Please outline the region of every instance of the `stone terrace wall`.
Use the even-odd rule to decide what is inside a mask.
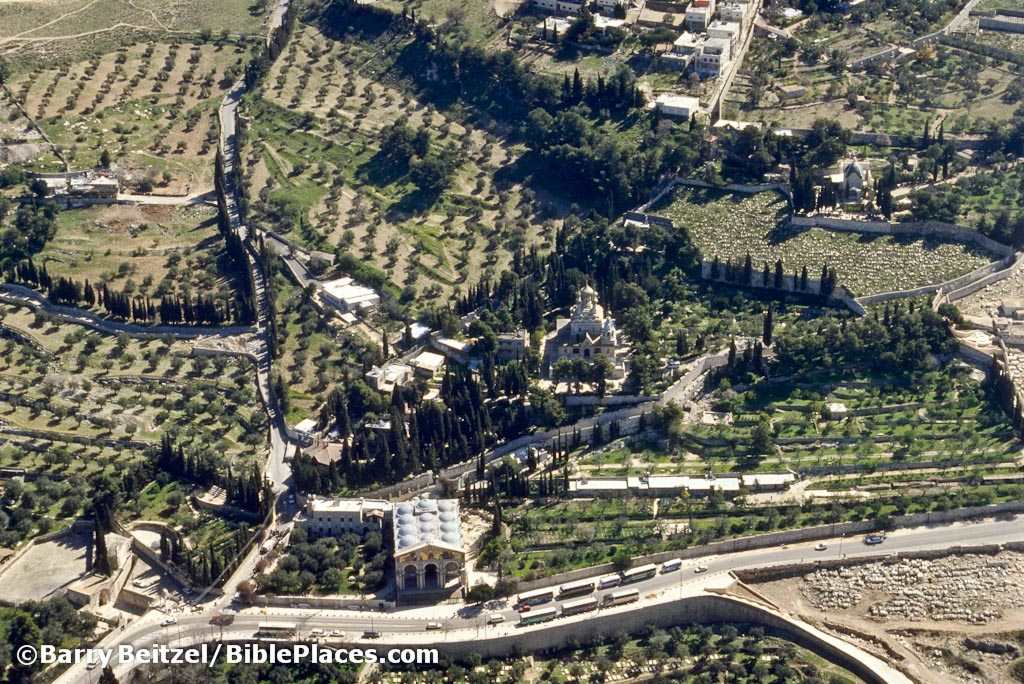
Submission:
[[[667,551],[632,559],[635,565],[663,562],[672,558],[693,559],[708,556],[765,548],[788,544],[832,538],[841,535],[861,534],[877,530],[875,521],[865,520],[769,533],[722,541],[680,550]],[[1024,513],[1024,502],[1013,502],[1004,504],[963,508],[945,511],[897,516],[891,520],[898,527],[912,527],[1011,514]],[[614,572],[614,565],[607,563],[518,584],[519,592],[602,575]]]
[[[484,657],[502,656],[512,652],[549,652],[562,648],[570,643],[586,643],[622,632],[637,632],[651,625],[662,627],[696,623],[701,624],[738,623],[764,626],[768,632],[784,637],[849,670],[871,684],[891,684],[892,680],[878,670],[890,671],[879,660],[868,657],[859,649],[804,624],[773,612],[768,607],[732,597],[708,594],[653,604],[629,606],[629,610],[612,609],[545,624],[542,628],[527,628],[505,636],[464,641],[440,641],[434,645],[416,642],[416,646],[434,646],[453,656],[480,655]]]

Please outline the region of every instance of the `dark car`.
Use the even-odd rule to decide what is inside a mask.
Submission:
[[[364,639],[375,639],[380,638],[381,635],[379,631],[365,631],[362,635]]]
[[[868,545],[877,545],[882,543],[885,541],[885,537],[882,535],[869,535],[864,538],[864,543]]]

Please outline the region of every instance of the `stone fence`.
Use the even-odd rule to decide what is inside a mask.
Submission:
[[[251,604],[258,607],[294,608],[314,608],[320,610],[359,610],[374,611],[380,609],[391,609],[396,606],[395,602],[357,594],[353,595],[332,595],[324,596],[302,595],[291,596],[287,595],[260,595],[252,596]]]
[[[1024,253],[1018,253],[1015,258],[1012,264],[1007,267],[987,275],[959,288],[948,292],[945,296],[945,302],[950,303],[968,296],[989,285],[1002,280],[1012,275],[1021,263]]]
[[[979,248],[1003,257],[1014,257],[1013,248],[993,240],[976,231],[948,223],[935,221],[894,223],[883,221],[855,220],[821,216],[794,216],[789,221],[790,226],[811,228],[816,227],[828,230],[885,235],[941,238],[963,242],[969,242]]]
[[[959,546],[946,548],[917,551],[901,551],[893,553],[881,553],[874,555],[838,559],[834,558],[817,560],[813,562],[795,563],[739,570],[733,573],[742,583],[761,583],[797,577],[819,569],[830,570],[882,562],[889,564],[910,559],[935,560],[952,556],[973,554],[978,555],[995,555],[1005,550],[1014,551],[1024,550],[1024,543],[1010,542],[1002,545]]]
[[[877,524],[871,520],[864,520],[783,531],[726,540],[686,549],[667,551],[634,558],[634,566],[649,563],[660,563],[673,558],[692,559],[715,555],[773,547],[788,544],[827,539],[842,535],[861,534],[877,530]],[[892,517],[892,523],[897,527],[910,527],[1013,514],[1024,513],[1024,501],[996,505],[969,507],[944,511],[914,514]],[[521,592],[607,574],[615,571],[613,564],[609,563],[588,567],[520,584],[517,589]]]

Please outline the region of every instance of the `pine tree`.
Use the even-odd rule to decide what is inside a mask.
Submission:
[[[773,330],[773,307],[769,305],[763,320],[763,330],[762,339],[765,346],[770,346],[772,342]]]

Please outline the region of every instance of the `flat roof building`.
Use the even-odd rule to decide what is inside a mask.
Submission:
[[[380,297],[373,289],[357,284],[349,277],[343,277],[338,279],[321,283],[321,290],[325,300],[334,307],[343,312],[357,312],[371,310],[380,305]]]
[[[296,521],[303,526],[311,537],[330,536],[338,537],[350,533],[362,536],[372,531],[382,531],[386,520],[392,509],[392,503],[383,500],[361,499],[327,498],[314,496],[307,500],[304,512]]]
[[[670,116],[690,120],[700,109],[700,102],[698,97],[670,94],[666,93],[658,96],[655,102],[655,106],[660,113]]]

